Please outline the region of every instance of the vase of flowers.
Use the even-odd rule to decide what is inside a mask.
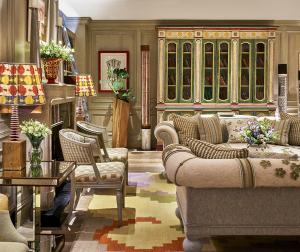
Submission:
[[[41,165],[43,153],[41,146],[41,142],[43,141],[45,137],[51,133],[51,131],[45,124],[38,122],[40,121],[35,121],[31,119],[31,120],[27,121],[24,121],[20,126],[22,134],[23,133],[27,136],[30,142],[32,147],[28,154],[29,154],[30,167],[32,174],[32,176],[39,176],[41,172]]]
[[[242,140],[244,140],[248,143],[248,147],[251,146],[256,146],[264,148],[266,148],[268,143],[272,142],[276,140],[278,136],[277,132],[274,131],[274,128],[271,121],[267,119],[263,119],[262,121],[252,120],[248,121],[246,126],[242,128],[240,133],[241,135]]]
[[[61,42],[57,43],[53,41],[49,43],[41,42],[40,47],[40,51],[41,57],[43,61],[44,70],[46,79],[48,80],[48,84],[51,84],[55,83],[56,77],[57,79],[59,69],[59,65],[62,60],[68,61],[72,61],[73,59],[73,54],[74,50],[66,46],[63,46]]]

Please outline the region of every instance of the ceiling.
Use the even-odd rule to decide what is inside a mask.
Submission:
[[[300,0],[59,0],[60,8],[68,17],[90,17],[95,20],[300,20]]]

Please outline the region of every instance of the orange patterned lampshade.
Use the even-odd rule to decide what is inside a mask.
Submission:
[[[76,84],[75,95],[80,97],[87,96],[96,96],[96,93],[94,89],[94,84],[91,75],[77,75],[76,78]]]
[[[45,103],[45,96],[43,87],[40,78],[38,71],[37,66],[33,64],[16,64],[0,63],[0,105],[41,105]]]

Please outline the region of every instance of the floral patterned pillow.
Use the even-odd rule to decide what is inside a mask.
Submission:
[[[225,122],[227,128],[228,134],[228,143],[246,143],[246,141],[245,140],[241,138],[241,136],[240,132],[243,127],[247,126],[247,122],[250,120],[254,120],[255,119],[244,118],[242,119],[226,119]]]

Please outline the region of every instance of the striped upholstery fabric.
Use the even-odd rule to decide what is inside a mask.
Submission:
[[[282,119],[290,119],[291,121],[290,129],[289,134],[289,139],[288,143],[291,145],[300,145],[300,118],[297,116],[293,116],[286,113],[280,113],[281,120]]]
[[[272,121],[273,127],[274,127],[274,131],[276,131],[278,135],[278,138],[273,142],[272,143],[277,145],[281,145],[285,146],[288,145],[289,135],[290,128],[291,124],[291,120],[289,119],[285,119],[287,120]]]
[[[180,144],[187,145],[186,141],[187,139],[188,138],[192,138],[199,139],[199,135],[197,123],[198,122],[199,114],[196,115],[191,117],[187,117],[174,114],[173,116],[173,120],[174,126],[178,134]]]
[[[100,174],[100,179],[104,181],[105,182],[114,182],[122,180],[124,173],[125,167],[123,163],[121,162],[108,162],[106,163],[96,163],[98,169]],[[76,168],[75,173],[75,178],[76,182],[96,182],[96,178],[92,165],[80,165]]]
[[[223,142],[222,131],[222,127],[218,116],[216,115],[212,116],[214,117],[202,117],[201,115],[198,121],[198,128],[200,136],[200,140],[214,144],[224,143]]]
[[[216,145],[199,140],[195,139],[188,139],[187,142],[189,147],[193,153],[197,156],[201,158],[208,159],[226,159],[243,158],[247,158],[249,154],[249,152],[247,148],[239,149],[228,148],[220,146],[216,146]]]

